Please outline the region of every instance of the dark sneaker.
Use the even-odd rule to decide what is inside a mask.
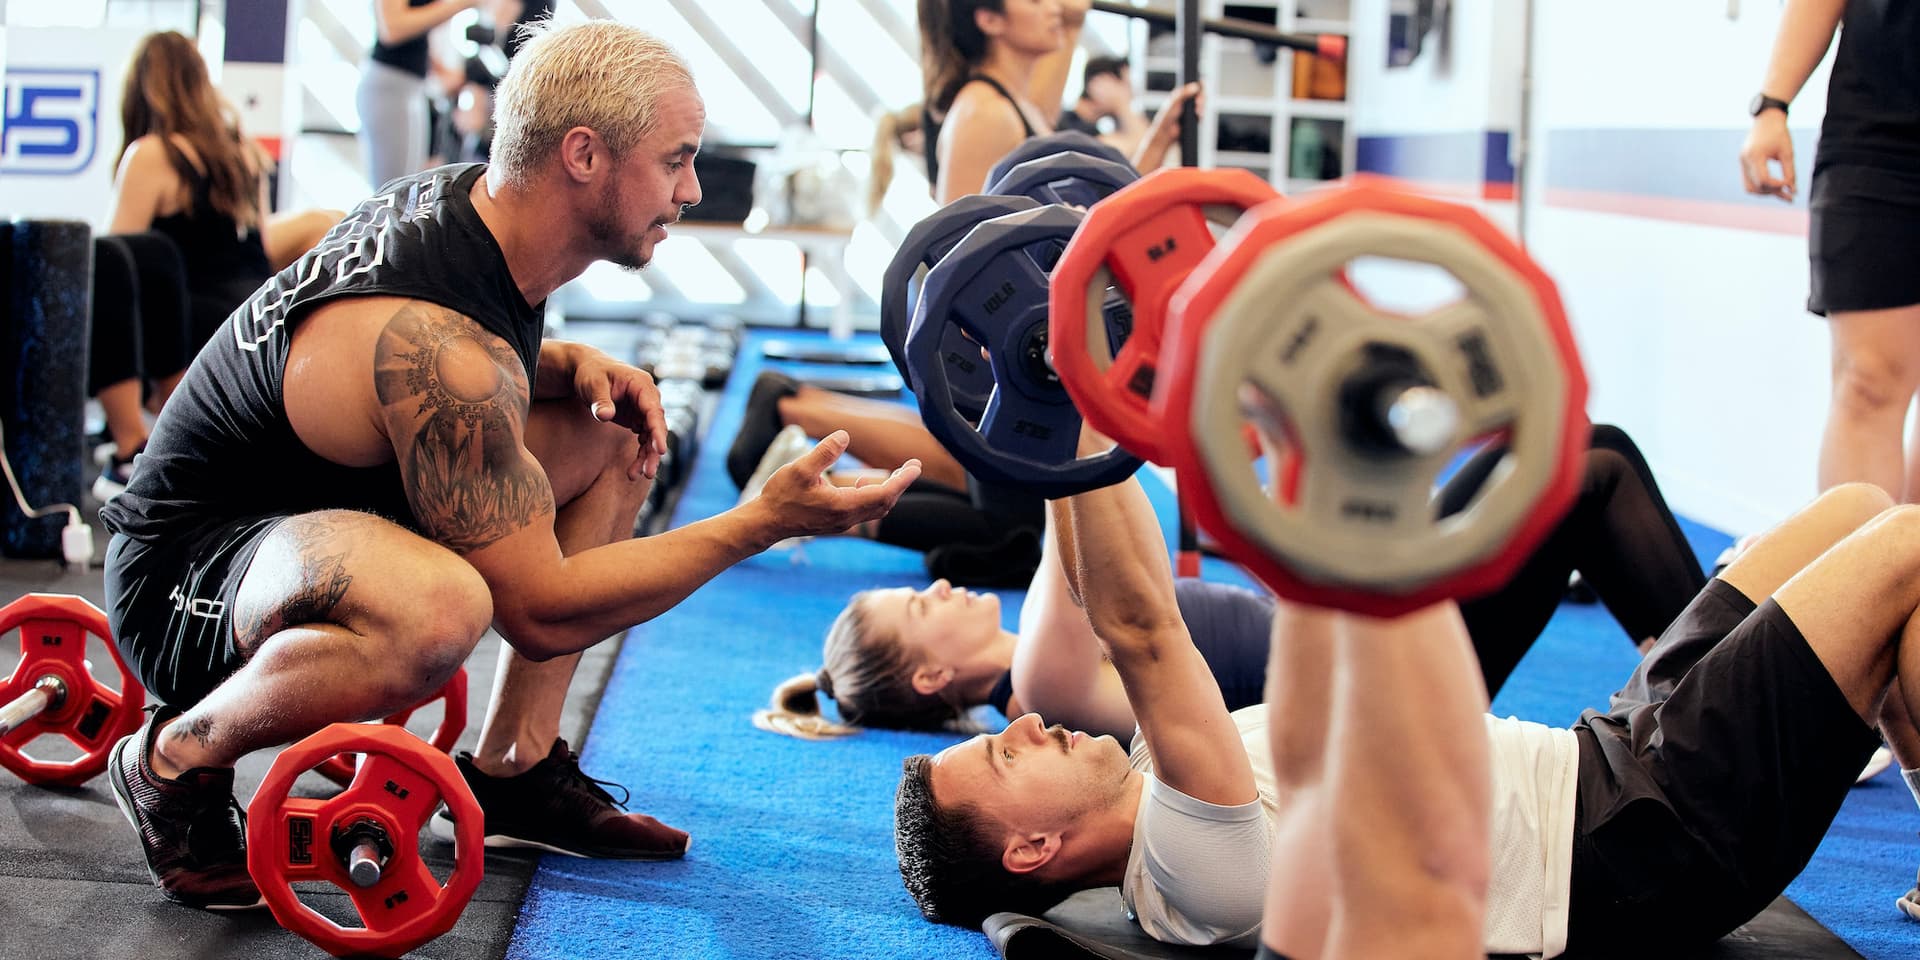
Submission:
[[[643,814],[625,812],[626,790],[617,802],[605,787],[619,785],[589,777],[579,768],[578,757],[562,739],[555,742],[548,757],[520,775],[502,778],[491,777],[475,769],[470,752],[459,752],[454,758],[485,816],[485,846],[530,848],[579,857],[633,860],[665,860],[683,858],[690,844],[690,835]],[[430,822],[434,836],[450,842],[454,836],[454,820],[444,806]]]
[[[737,488],[744,488],[772,442],[782,428],[778,406],[778,400],[798,392],[799,384],[794,378],[769,369],[760,373],[751,388],[739,429],[728,453],[726,467]]]
[[[169,900],[209,910],[251,909],[265,904],[246,867],[245,817],[233,793],[234,774],[231,769],[195,768],[170,781],[155,774],[149,762],[155,730],[181,713],[177,708],[159,707],[139,730],[117,742],[107,773],[118,807],[139,834],[152,880]]]

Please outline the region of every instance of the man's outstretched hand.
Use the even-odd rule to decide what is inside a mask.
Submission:
[[[921,472],[921,463],[912,458],[886,476],[863,478],[857,486],[836,486],[826,474],[847,450],[851,437],[843,430],[836,430],[799,458],[779,469],[768,479],[758,498],[749,504],[766,510],[775,535],[769,543],[793,537],[841,534],[856,525],[885,516]]]

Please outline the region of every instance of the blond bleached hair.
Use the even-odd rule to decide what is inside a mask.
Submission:
[[[567,131],[579,126],[593,130],[617,158],[636,146],[656,125],[658,98],[668,90],[694,87],[691,72],[684,60],[666,43],[634,26],[604,19],[561,24],[550,19],[521,26],[522,43],[495,93],[491,162],[506,184],[524,184],[534,168],[557,150]]]

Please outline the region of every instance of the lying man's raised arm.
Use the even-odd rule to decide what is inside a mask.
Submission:
[[[1139,480],[1129,481],[1050,504],[1055,524],[1070,525],[1078,590],[1095,633],[1109,653],[1153,757],[1156,779],[1197,800],[1220,805],[1244,804],[1258,799],[1251,765],[1211,670],[1192,642],[1180,615],[1166,548]]]

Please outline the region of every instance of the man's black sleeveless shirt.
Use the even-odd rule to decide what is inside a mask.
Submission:
[[[359,205],[310,252],[269,281],[236,310],[200,352],[158,418],[127,490],[100,510],[108,530],[147,542],[182,534],[221,520],[337,508],[372,512],[417,530],[395,463],[352,468],[325,460],[304,446],[288,422],[282,388],[292,332],[318,305],[347,296],[392,296],[430,302],[465,315],[512,346],[532,381],[543,330],[541,309],[527,304],[514,282],[500,248],[473,207],[468,192],[484,171],[484,164],[445,166],[393,181],[389,188]]]

